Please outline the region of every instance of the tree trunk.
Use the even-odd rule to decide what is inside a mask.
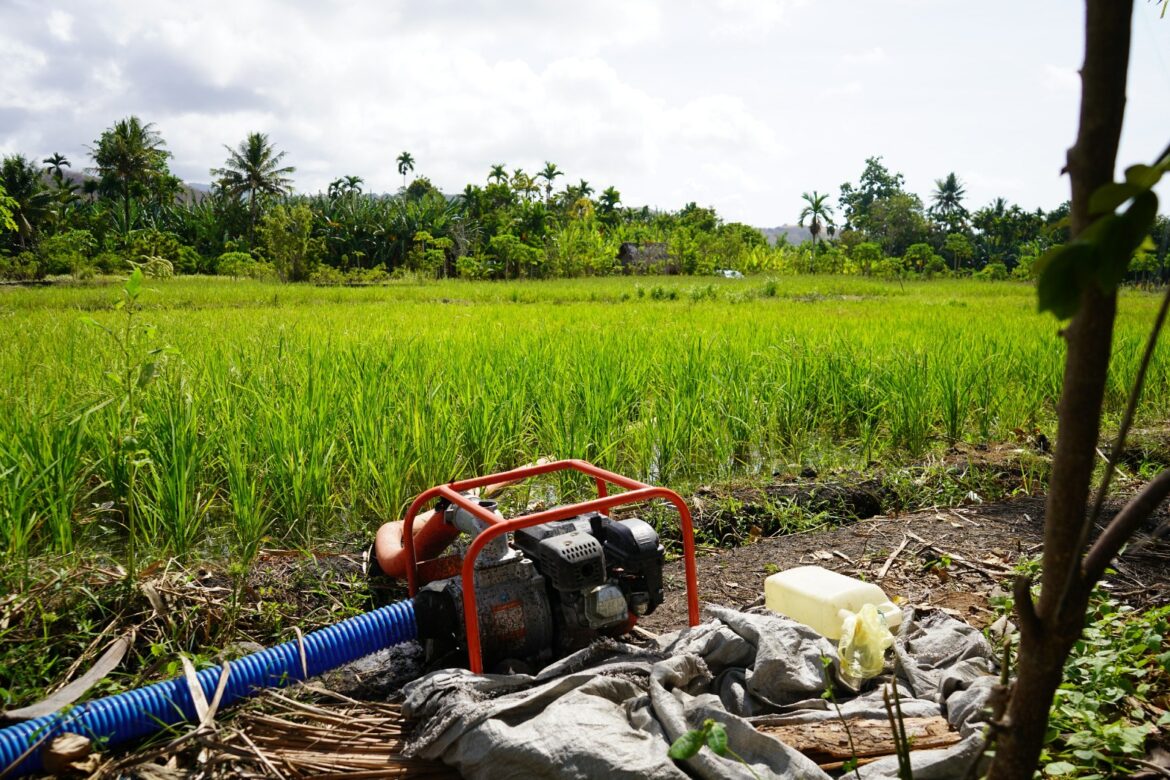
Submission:
[[[131,208],[131,194],[129,185],[127,185],[124,190],[123,204],[124,220],[123,230],[126,235],[130,232]]]
[[[1039,602],[1034,608],[1027,588],[1017,588],[1017,610],[1020,626],[1019,664],[1005,722],[999,735],[989,780],[1032,779],[1043,744],[1049,713],[1067,655],[1081,632],[1092,583],[1080,571],[1089,496],[1116,311],[1116,293],[1103,293],[1090,283],[1083,292],[1079,310],[1064,332],[1068,347],[1059,413],[1057,442],[1046,510],[1042,587]],[[1074,238],[1092,222],[1088,207],[1090,194],[1112,180],[1124,111],[1133,0],[1087,0],[1085,61],[1082,70],[1082,95],[1078,137],[1067,158],[1072,192],[1070,227]]]

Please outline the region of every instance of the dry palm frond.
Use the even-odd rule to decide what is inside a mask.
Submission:
[[[406,729],[399,704],[359,701],[316,686],[303,686],[315,695],[313,701],[299,700],[288,692],[268,691],[259,698],[254,709],[237,717],[231,730],[214,737],[205,735],[200,741],[210,752],[210,765],[229,761],[238,777],[249,763],[256,769],[255,776],[309,778],[345,777],[349,778],[458,777],[457,773],[442,764],[403,757]]]

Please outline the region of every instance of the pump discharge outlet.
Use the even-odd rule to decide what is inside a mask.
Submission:
[[[900,625],[902,617],[901,609],[889,600],[880,587],[818,566],[805,566],[789,569],[769,576],[765,581],[765,605],[769,610],[791,618],[809,626],[827,638],[835,641],[841,639],[845,618],[859,612],[866,603],[874,606],[890,630],[894,630]]]

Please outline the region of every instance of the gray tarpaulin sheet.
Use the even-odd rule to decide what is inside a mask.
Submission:
[[[726,724],[729,744],[761,778],[828,778],[816,764],[789,746],[752,728],[752,718],[770,723],[801,723],[839,717],[831,704],[821,697],[824,687],[822,656],[837,660],[836,645],[800,623],[763,611],[742,612],[708,605],[704,623],[660,638],[657,648],[648,649],[612,641],[601,641],[533,675],[476,675],[464,670],[441,670],[423,677],[406,686],[405,714],[419,723],[406,754],[446,762],[469,778],[752,778],[752,773],[736,760],[717,756],[705,748],[689,761],[675,762],[666,755],[671,742],[709,717]],[[981,749],[983,709],[994,682],[992,648],[979,631],[936,610],[907,610],[894,647],[904,717],[945,716],[964,739],[948,749],[913,752],[916,780],[961,777]],[[858,696],[837,696],[844,715],[886,720],[880,686],[871,681]],[[859,768],[863,780],[898,777],[896,760],[892,755]]]

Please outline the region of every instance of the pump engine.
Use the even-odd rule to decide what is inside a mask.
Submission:
[[[502,535],[492,540],[475,559],[476,600],[484,664],[489,666],[505,660],[540,661],[581,648],[600,635],[617,635],[629,629],[638,617],[652,613],[663,600],[662,570],[665,552],[653,527],[637,517],[617,520],[593,511],[567,519],[519,529],[509,536]],[[432,660],[465,645],[462,580],[458,576],[434,581],[420,588],[414,600],[419,639],[426,645]],[[439,507],[444,522],[473,537],[484,529],[485,522],[455,504]],[[479,500],[480,506],[498,515],[495,501]]]

